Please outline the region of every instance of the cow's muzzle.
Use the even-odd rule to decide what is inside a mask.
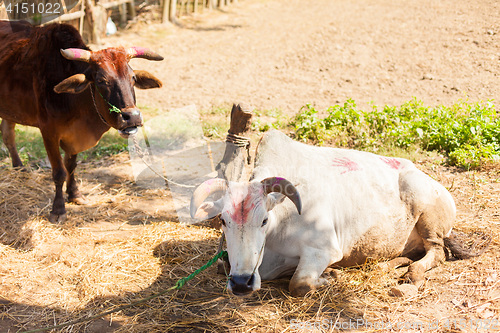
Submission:
[[[250,275],[231,275],[229,281],[229,289],[234,295],[238,296],[242,296],[247,295],[251,293],[255,290],[255,273]]]
[[[135,135],[138,131],[138,127],[143,126],[143,120],[141,112],[136,108],[128,108],[130,109],[125,109],[121,111],[120,115],[122,123],[121,129],[118,131],[123,138],[127,138],[131,135]]]

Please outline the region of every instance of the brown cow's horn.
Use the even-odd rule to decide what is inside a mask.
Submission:
[[[274,192],[280,193],[286,196],[293,202],[296,207],[299,214],[301,213],[302,206],[300,196],[297,190],[293,184],[289,181],[283,178],[279,177],[271,177],[262,180],[261,182],[264,188],[264,192],[267,194]]]
[[[66,59],[71,60],[76,60],[86,62],[90,62],[91,52],[87,50],[76,48],[69,48],[67,49],[61,49],[60,51],[61,53]]]
[[[227,184],[225,180],[220,178],[214,178],[206,181],[199,185],[197,189],[194,192],[191,199],[190,207],[190,211],[191,217],[195,218],[194,217],[198,209],[206,198],[212,194],[220,191],[223,192],[227,190]]]
[[[140,47],[132,47],[125,50],[129,59],[136,58],[143,58],[145,59],[159,61],[164,59],[163,57],[156,53],[146,48]]]

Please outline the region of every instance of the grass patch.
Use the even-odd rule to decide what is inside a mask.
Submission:
[[[15,132],[16,134],[16,144],[20,158],[24,162],[32,163],[40,160],[46,158],[46,153],[42,137],[38,128],[23,126],[16,126]],[[10,156],[8,151],[6,147],[3,143],[3,140],[0,135],[0,160],[8,159],[8,164],[10,164]]]
[[[267,131],[271,129],[280,129],[286,127],[290,120],[284,116],[281,110],[275,108],[267,110],[254,110],[255,117],[253,120],[251,130],[263,132]]]
[[[202,122],[202,126],[203,132],[205,137],[213,139],[223,139],[226,135],[230,125],[229,121],[229,117],[231,110],[231,106],[217,106],[219,107],[214,107],[208,110],[204,110],[200,111],[200,117]]]
[[[87,161],[103,157],[117,154],[128,150],[128,140],[121,137],[116,130],[111,129],[103,135],[97,146],[87,150],[79,154],[79,160],[83,161]]]
[[[375,151],[397,149],[409,152],[419,150],[438,153],[445,156],[449,164],[471,170],[500,159],[500,119],[492,102],[469,103],[462,100],[450,106],[427,107],[420,101],[414,99],[398,107],[386,106],[382,108],[373,105],[370,111],[360,110],[354,101],[349,99],[342,105],[336,105],[327,109],[323,116],[310,104],[305,105],[289,124],[293,129],[297,140],[308,141],[321,145],[326,142],[344,147]]]

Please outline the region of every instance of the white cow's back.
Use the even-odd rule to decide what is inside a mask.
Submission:
[[[278,131],[272,131],[265,134],[258,148],[253,178],[257,180],[273,176],[283,177],[295,184],[301,196],[303,207],[303,213],[300,217],[287,202],[273,210],[278,219],[286,219],[288,223],[282,223],[276,234],[270,233],[270,239],[297,238],[297,243],[318,242],[318,246],[331,246],[337,243],[346,258],[353,249],[362,246],[368,253],[375,252],[388,257],[403,251],[405,243],[413,228],[415,216],[410,216],[411,211],[408,200],[411,195],[405,197],[404,203],[401,192],[401,180],[407,175],[432,182],[432,186],[441,186],[418,170],[413,163],[405,159],[385,157],[365,152],[343,149],[311,146],[295,141]],[[332,235],[318,241],[316,232],[311,232],[308,240],[308,230],[324,230],[325,235]],[[382,249],[379,244],[385,244]],[[298,254],[301,248],[296,248]]]

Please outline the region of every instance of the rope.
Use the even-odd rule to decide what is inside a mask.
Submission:
[[[139,145],[137,140],[137,136],[133,134],[132,138],[134,142],[134,146],[139,156],[145,165],[158,176],[168,182],[174,185],[181,187],[192,188],[196,187],[192,185],[186,185],[178,183],[172,180],[165,177],[159,173],[146,161],[145,156],[150,154],[144,152]],[[91,87],[90,90],[94,106],[97,113],[103,122],[107,125],[111,127],[99,112],[96,104],[94,95]],[[96,90],[103,99],[110,107],[109,112],[116,112],[121,113],[121,111],[117,108],[108,102],[101,94],[98,89],[96,85],[95,86]],[[146,144],[149,146],[146,135],[143,127],[143,132],[146,139]]]
[[[150,154],[148,152],[144,152],[140,146],[139,146],[136,135],[133,135],[132,138],[134,143],[134,147],[142,161],[151,171],[161,178],[167,182],[167,184],[172,184],[180,187],[189,188],[193,188],[197,186],[191,185],[187,185],[178,183],[172,180],[167,178],[155,170],[146,159],[145,157]],[[146,143],[148,146],[148,142],[146,139]],[[143,130],[144,132],[144,127]]]
[[[186,283],[192,279],[197,275],[209,267],[214,263],[220,258],[227,257],[227,251],[220,251],[211,259],[204,265],[188,276],[177,281],[174,286],[154,295],[147,297],[129,304],[123,305],[118,307],[87,318],[78,319],[53,326],[32,330],[20,332],[21,333],[28,333],[43,332],[61,328],[72,325],[94,320],[119,311],[144,303],[155,298],[159,297],[172,291],[181,289]]]
[[[237,146],[237,147],[244,148],[247,150],[247,164],[251,165],[250,146],[251,146],[250,139],[239,135],[228,132],[227,136],[226,137],[226,142],[232,143],[233,144]]]
[[[181,289],[186,283],[192,279],[197,275],[212,265],[220,258],[227,257],[227,251],[220,251],[218,254],[211,259],[205,264],[188,276],[184,278],[179,279],[174,286],[168,289],[169,290]]]
[[[92,88],[92,87],[89,88],[91,95],[92,99],[96,113],[98,114],[100,118],[107,126],[112,127],[103,117],[100,113],[97,107],[94,95]],[[97,86],[95,86],[96,88],[97,91]]]
[[[97,86],[95,84],[96,90],[104,101],[110,106],[109,110],[110,114],[112,112],[121,113],[121,110],[115,106],[110,103],[110,102],[106,100],[100,92]]]

